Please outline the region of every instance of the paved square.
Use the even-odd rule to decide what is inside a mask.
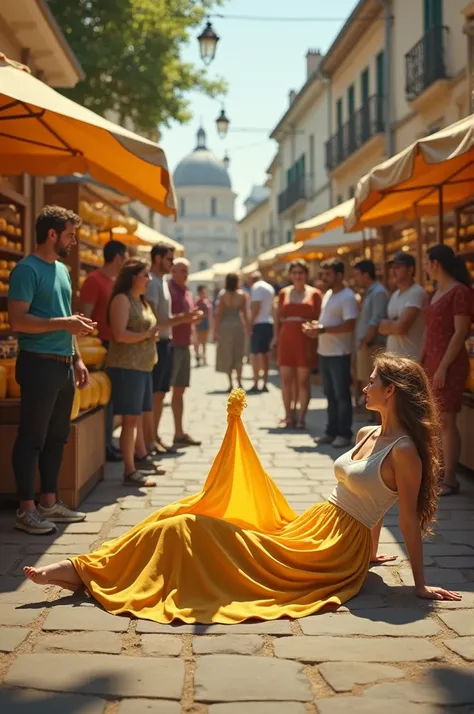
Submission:
[[[360,595],[333,613],[318,614],[296,621],[284,620],[208,626],[177,624],[170,626],[108,614],[90,600],[50,587],[42,589],[22,579],[22,565],[46,564],[119,536],[161,506],[201,489],[225,429],[226,395],[214,393],[226,380],[209,367],[192,371],[192,387],[186,395],[185,416],[187,431],[203,440],[202,446],[163,460],[167,474],[158,478],[157,489],[124,489],[121,485],[121,464],[108,466],[106,476],[81,506],[88,514],[87,522],[62,527],[56,536],[34,537],[13,530],[14,511],[0,511],[0,639],[1,681],[7,686],[0,690],[0,712],[62,714],[69,711],[84,714],[195,714],[421,714],[463,714],[474,709],[474,478],[462,477],[462,493],[441,502],[435,538],[427,541],[424,553],[428,582],[462,591],[463,599],[460,603],[418,601],[413,593],[412,579],[395,508],[385,519],[381,537],[381,551],[397,553],[395,564],[371,569]],[[269,394],[249,395],[243,420],[264,465],[298,513],[330,494],[334,481],[332,465],[339,452],[327,447],[318,451],[309,434],[275,428],[283,410],[277,380],[273,375]],[[315,387],[308,424],[313,435],[324,429],[324,401]],[[171,409],[165,407],[163,437],[172,438]]]

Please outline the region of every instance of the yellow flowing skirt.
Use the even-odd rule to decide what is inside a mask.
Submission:
[[[283,616],[298,618],[314,613],[329,604],[339,605],[358,594],[366,576],[371,556],[371,534],[369,529],[342,510],[328,502],[317,504],[297,517],[275,484],[263,469],[240,418],[246,395],[239,389],[229,396],[227,432],[202,491],[163,508],[142,521],[121,537],[105,543],[92,553],[70,559],[89,592],[109,612],[115,614],[126,613],[163,624],[178,620],[188,623],[217,623],[234,624],[250,619],[272,620]]]

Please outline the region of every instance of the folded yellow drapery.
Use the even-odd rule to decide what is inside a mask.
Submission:
[[[126,613],[163,623],[169,623],[176,619],[191,623],[235,623],[254,618],[269,620],[284,616],[299,617],[315,612],[329,603],[340,604],[357,594],[366,575],[370,559],[370,531],[348,514],[327,502],[315,505],[299,516],[295,514],[273,481],[264,470],[242,423],[241,414],[245,404],[245,392],[234,389],[228,400],[228,426],[222,445],[201,491],[157,511],[119,538],[105,543],[93,553],[70,558],[91,595],[108,611],[115,614]]]

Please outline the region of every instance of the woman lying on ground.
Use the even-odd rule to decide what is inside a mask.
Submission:
[[[152,514],[121,537],[103,544],[93,553],[72,558],[41,569],[25,567],[25,576],[40,584],[57,584],[74,590],[82,586],[111,614],[125,613],[163,623],[179,620],[190,623],[235,623],[254,618],[269,620],[285,616],[297,619],[315,612],[328,605],[337,606],[359,594],[371,562],[381,563],[395,557],[376,554],[383,515],[399,500],[400,522],[412,568],[417,597],[439,600],[460,600],[460,594],[424,583],[422,535],[429,532],[435,514],[440,470],[438,418],[431,390],[422,367],[410,360],[387,354],[376,357],[375,367],[365,391],[368,408],[381,413],[382,427],[360,429],[355,448],[338,458],[334,465],[337,484],[328,501],[311,506],[303,515],[296,516],[270,477],[264,472],[240,418],[246,395],[238,389],[228,397],[228,431],[202,491]]]

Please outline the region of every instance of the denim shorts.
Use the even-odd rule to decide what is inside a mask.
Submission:
[[[173,365],[173,347],[171,339],[166,338],[164,339],[160,339],[157,343],[157,349],[158,361],[155,365],[152,373],[153,393],[167,393],[170,389]]]
[[[269,323],[258,323],[253,326],[250,342],[250,350],[251,354],[266,354],[270,352],[270,347],[273,337],[273,324]]]
[[[111,381],[113,409],[115,415],[130,416],[138,416],[145,412],[152,411],[153,404],[152,389],[152,376],[151,372],[147,372],[119,367],[108,367],[107,373]]]

